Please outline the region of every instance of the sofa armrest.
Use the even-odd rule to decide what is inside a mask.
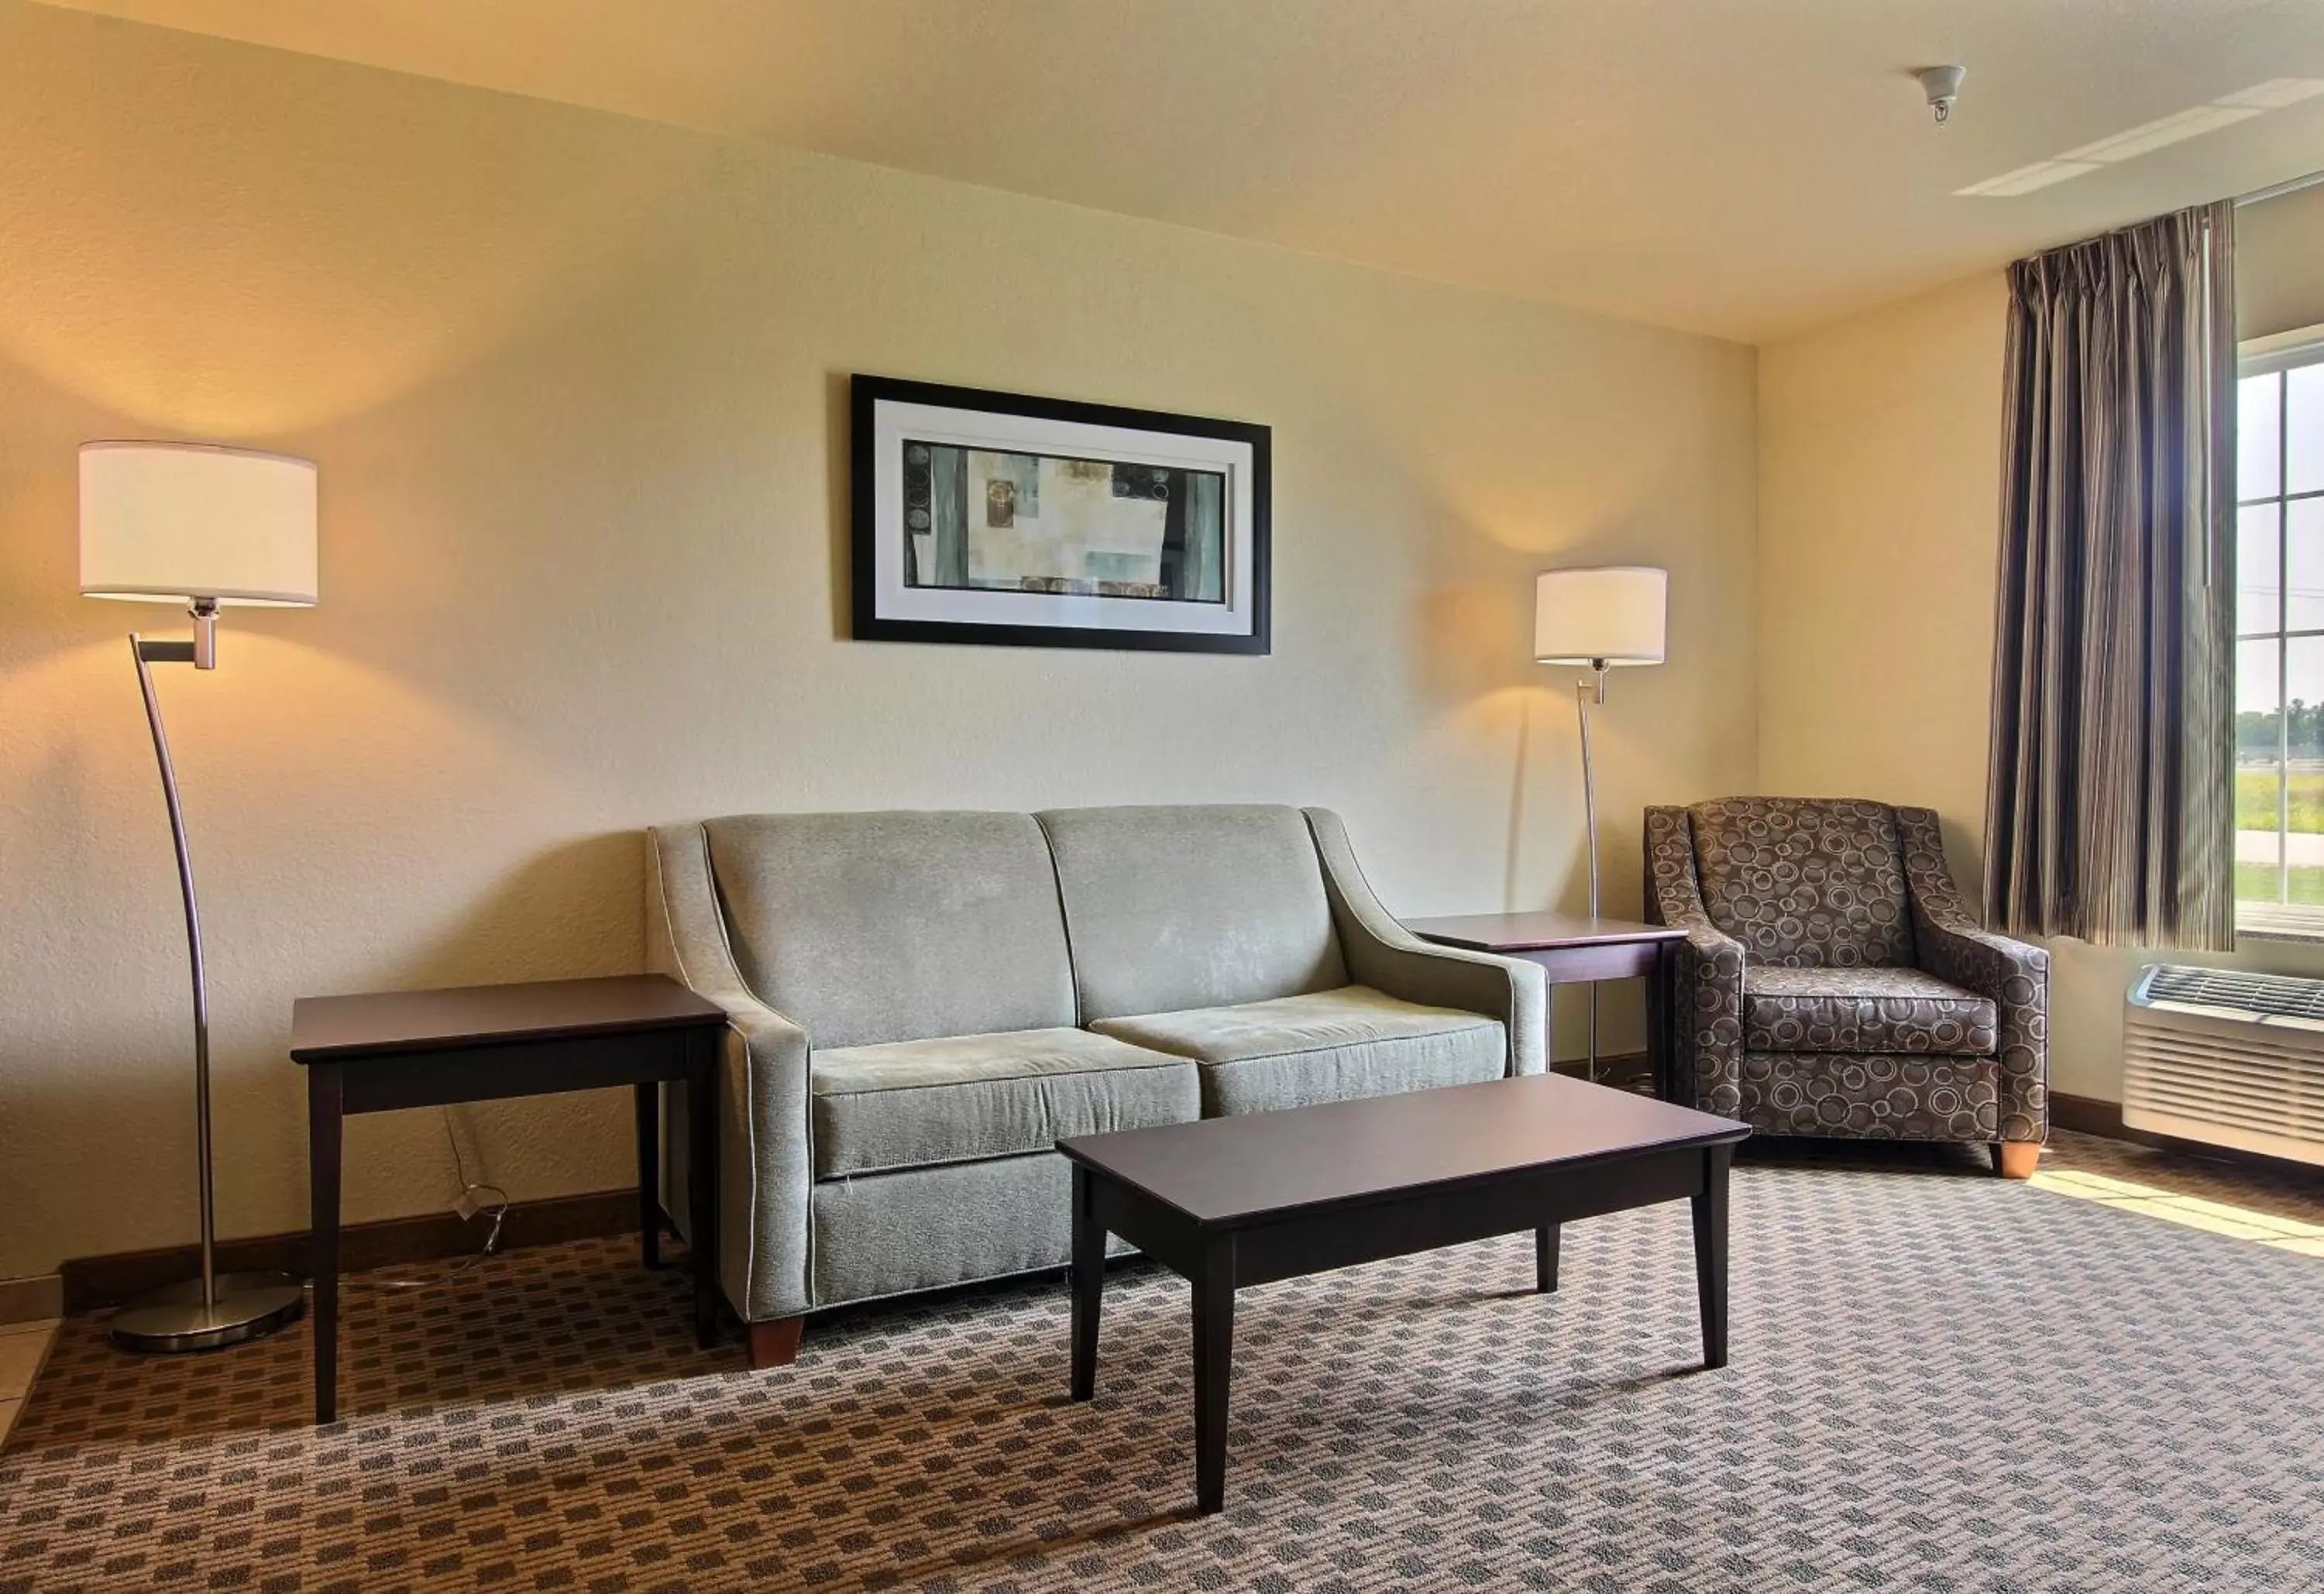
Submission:
[[[1678,1079],[1692,1081],[1696,1107],[1728,1117],[1739,1116],[1743,1025],[1742,1009],[1745,954],[1743,944],[1715,927],[1702,902],[1695,865],[1691,825],[1684,807],[1665,806],[1646,809],[1644,844],[1647,871],[1646,911],[1649,921],[1688,932],[1676,953],[1671,1019]]]
[[[1508,1046],[1509,1074],[1538,1074],[1546,1069],[1545,990],[1542,969],[1529,963],[1426,943],[1405,929],[1382,906],[1360,871],[1340,816],[1329,810],[1311,807],[1304,812],[1314,837],[1349,972],[1356,981],[1403,1000],[1477,1013],[1502,1022]]]
[[[656,827],[650,832],[645,908],[649,963],[726,1010],[725,1073],[720,1092],[720,1279],[730,1301],[747,1322],[799,1314],[812,1306],[808,1254],[812,1174],[808,1080],[809,1040],[802,1027],[762,1001],[750,989],[734,960],[710,869],[706,832],[699,824]],[[682,1092],[671,1092],[664,1155],[666,1188],[683,1189],[686,1133]]]
[[[1962,903],[1945,859],[1938,815],[1927,808],[1896,809],[1903,845],[1917,960],[1929,973],[1995,1001],[1998,1011],[1999,1139],[2042,1142],[2047,1136],[2047,1098],[2049,956],[2044,949],[1984,929]]]

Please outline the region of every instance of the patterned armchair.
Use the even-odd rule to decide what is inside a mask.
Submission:
[[[1690,933],[1680,948],[1671,1009],[1675,1075],[1703,1110],[1739,1119],[1769,1134],[1987,1142],[2005,1175],[2028,1177],[2046,1132],[2048,958],[2043,950],[1984,931],[1960,901],[1946,865],[1935,812],[1861,801],[1748,797],[1646,810],[1649,917]]]

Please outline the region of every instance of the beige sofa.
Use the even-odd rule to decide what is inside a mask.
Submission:
[[[820,1308],[1064,1265],[1069,1250],[1068,1174],[1054,1143],[1068,1136],[1541,1072],[1545,1058],[1543,976],[1534,965],[1421,944],[1388,916],[1365,882],[1334,814],[1274,806],[1181,806],[1007,813],[881,813],[734,816],[652,830],[646,912],[651,963],[724,1007],[731,1018],[721,1110],[721,1280],[751,1328],[753,1362],[788,1360],[806,1313]],[[675,1092],[666,1156],[670,1189],[683,1189],[683,1110]]]

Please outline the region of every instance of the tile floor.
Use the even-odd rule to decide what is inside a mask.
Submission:
[[[0,1447],[4,1447],[52,1344],[60,1324],[56,1319],[14,1323],[0,1323]]]

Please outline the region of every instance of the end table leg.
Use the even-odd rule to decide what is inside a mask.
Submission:
[[[1657,947],[1654,969],[1646,984],[1649,1068],[1655,1092],[1663,1101],[1676,1102],[1683,1099],[1676,1076],[1674,1001],[1676,963],[1675,944],[1665,941]]]
[[[1728,1186],[1732,1156],[1732,1145],[1719,1145],[1705,1150],[1705,1182],[1703,1191],[1692,1198],[1698,1293],[1705,1368],[1724,1368],[1728,1359],[1728,1290],[1729,1259]]]
[[[1193,1289],[1197,1509],[1204,1515],[1222,1510],[1229,1431],[1229,1394],[1234,1303],[1235,1248],[1231,1233],[1210,1240]]]
[[[718,1274],[720,1251],[718,1167],[719,1124],[717,1078],[724,1044],[724,1029],[697,1027],[687,1034],[690,1060],[687,1086],[688,1201],[697,1344],[704,1349],[715,1348],[719,1341]]]
[[[1073,1166],[1073,1204],[1071,1267],[1071,1350],[1070,1396],[1074,1401],[1093,1399],[1104,1265],[1105,1230],[1098,1224],[1093,1209],[1093,1180],[1088,1169],[1078,1164]]]
[[[659,1139],[659,1083],[649,1082],[635,1084],[635,1127],[639,1189],[639,1217],[642,1261],[648,1270],[661,1267],[660,1245],[662,1217],[660,1198]]]
[[[1560,1224],[1547,1224],[1536,1230],[1536,1257],[1537,1293],[1554,1293],[1557,1288],[1561,1233]]]
[[[342,1072],[338,1064],[316,1064],[308,1067],[310,1192],[310,1230],[309,1264],[313,1291],[311,1344],[313,1368],[315,1422],[319,1425],[337,1420],[337,1314],[344,1101]]]

